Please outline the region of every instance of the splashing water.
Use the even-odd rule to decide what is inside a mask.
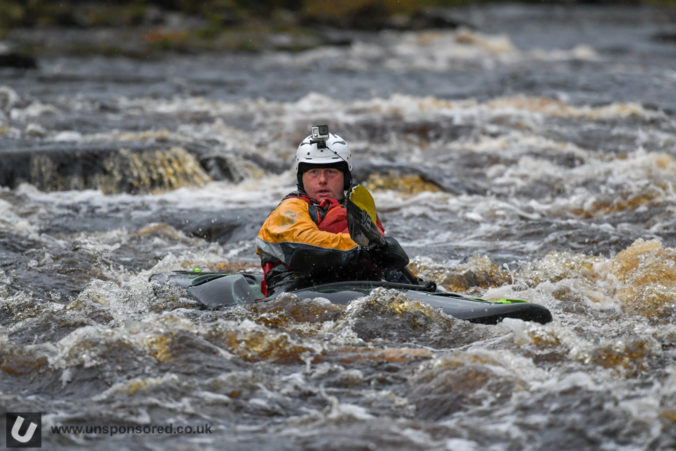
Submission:
[[[51,57],[23,76],[0,69],[0,351],[1,403],[10,412],[43,412],[42,441],[47,447],[266,449],[333,448],[466,449],[672,449],[676,444],[675,304],[676,294],[676,137],[674,76],[676,47],[650,38],[668,24],[668,18],[642,9],[640,26],[635,26],[636,10],[619,8],[605,17],[597,9],[503,6],[455,11],[483,27],[479,30],[384,32],[343,47],[320,48],[297,54],[182,56],[160,63],[98,58]],[[508,319],[494,326],[467,323],[415,302],[396,290],[378,290],[343,307],[325,300],[286,296],[269,303],[218,311],[205,310],[183,290],[149,277],[193,267],[226,272],[261,272],[252,240],[265,216],[293,186],[292,164],[295,148],[311,123],[326,121],[351,143],[356,178],[370,186],[389,235],[397,237],[412,258],[411,269],[445,288],[487,298],[523,298],[551,309],[555,320],[546,326]],[[192,434],[56,432],[52,426],[168,426],[211,426],[211,433]],[[138,75],[131,84],[125,76],[134,64]],[[600,19],[594,28],[581,27],[589,17]],[[548,15],[551,28],[538,29]]]

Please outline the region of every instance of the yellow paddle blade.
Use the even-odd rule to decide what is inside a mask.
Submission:
[[[350,191],[346,205],[348,225],[348,230],[352,239],[359,244],[363,246],[367,246],[372,243],[382,243],[383,239],[377,226],[376,206],[372,196],[366,188],[358,184]]]
[[[358,207],[362,210],[366,212],[375,226],[377,224],[376,213],[376,207],[375,202],[370,192],[363,186],[360,184],[352,188],[349,194],[349,200]]]

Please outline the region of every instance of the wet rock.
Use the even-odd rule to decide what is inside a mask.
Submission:
[[[193,142],[185,144],[185,149],[191,154],[195,156],[206,173],[212,180],[219,181],[224,180],[237,183],[247,179],[264,177],[266,171],[278,174],[288,169],[286,163],[279,159],[275,159],[273,154],[269,158],[258,153],[253,153],[240,149],[225,150],[221,149],[215,149],[211,146]]]
[[[676,33],[670,32],[659,32],[661,33],[656,33],[653,37],[654,40],[667,43],[676,44]]]
[[[415,30],[434,28],[437,29],[455,29],[461,27],[472,29],[476,28],[475,26],[465,21],[453,16],[448,9],[438,8],[434,8],[432,9],[424,9],[416,12],[406,21],[407,28]]]
[[[34,57],[24,54],[15,52],[9,52],[5,53],[0,53],[0,67],[8,68],[25,69],[34,69],[38,68],[37,61]]]
[[[22,183],[29,183],[44,191],[98,189],[106,193],[139,193],[156,192],[174,189],[184,186],[201,186],[210,179],[195,158],[182,148],[157,149],[131,143],[118,144],[114,143],[65,143],[31,147],[27,148],[22,146],[11,147],[0,152],[2,159],[0,166],[0,186],[15,187]]]
[[[210,177],[214,180],[225,180],[237,183],[241,182],[249,176],[240,165],[235,164],[229,156],[223,155],[209,155],[200,159],[200,163],[205,169]]]
[[[463,194],[475,192],[473,188],[467,184],[451,175],[436,168],[430,167],[411,166],[409,163],[387,162],[379,161],[373,162],[361,161],[357,161],[354,166],[353,176],[357,182],[363,182],[369,180],[382,180],[384,175],[385,179],[393,181],[399,178],[401,182],[405,185],[406,179],[414,176],[420,183],[438,190],[455,194]],[[387,189],[395,186],[390,183],[391,187],[383,186]],[[409,191],[415,192],[415,190],[406,188]],[[402,183],[396,183],[397,187]]]
[[[394,190],[408,194],[416,194],[425,191],[432,192],[443,191],[437,184],[428,182],[424,180],[418,175],[407,175],[403,176],[396,173],[388,173],[386,174],[371,174],[366,183],[367,188],[371,190]]]
[[[434,28],[454,29],[462,26],[474,28],[472,25],[455,17],[447,9],[439,8],[419,9],[412,14],[402,14],[397,12],[396,7],[385,2],[371,1],[366,1],[357,6],[346,4],[328,6],[322,10],[315,10],[303,19],[302,23],[307,26],[315,26],[319,25],[354,30],[381,30],[385,29],[408,30],[418,30]]]

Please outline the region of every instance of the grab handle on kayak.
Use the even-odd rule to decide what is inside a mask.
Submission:
[[[225,306],[244,305],[254,301],[256,297],[245,277],[240,274],[231,274],[216,278],[209,279],[207,284],[205,280],[205,282],[188,287],[188,292],[204,305],[214,308]]]

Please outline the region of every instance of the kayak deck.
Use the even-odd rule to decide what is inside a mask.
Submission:
[[[493,301],[467,297],[460,294],[427,289],[418,285],[380,281],[340,281],[295,290],[288,292],[302,298],[325,298],[337,305],[345,305],[354,300],[368,295],[376,288],[396,289],[405,293],[410,300],[426,304],[456,318],[477,323],[495,324],[506,318],[513,318],[545,324],[553,320],[549,310],[543,306],[516,299],[501,299]],[[277,298],[280,294],[264,297],[260,291],[261,275],[248,274],[205,273],[186,271],[174,271],[176,272],[155,275],[150,278],[163,283],[184,287],[190,295],[206,306],[212,308],[267,302]]]

